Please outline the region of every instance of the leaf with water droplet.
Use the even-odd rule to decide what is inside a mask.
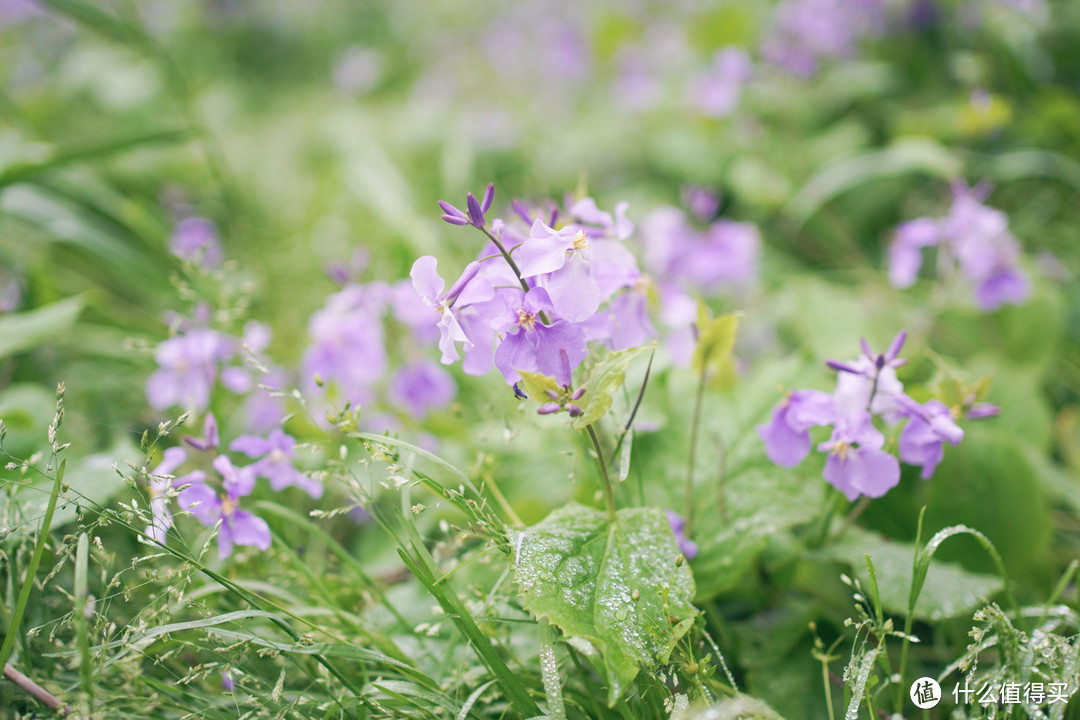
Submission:
[[[609,707],[623,694],[643,666],[650,671],[668,662],[677,641],[688,632],[697,613],[691,602],[696,589],[687,563],[675,564],[680,553],[666,516],[659,508],[631,508],[618,511],[613,522],[603,512],[573,503],[557,510],[536,526],[513,534],[516,578],[526,609],[558,627],[569,641],[585,640],[600,650],[609,686]]]

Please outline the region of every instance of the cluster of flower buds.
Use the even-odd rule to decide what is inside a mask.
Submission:
[[[962,406],[951,408],[938,400],[919,403],[907,396],[895,370],[906,362],[898,356],[907,335],[901,331],[886,352],[875,354],[863,340],[863,355],[850,362],[827,361],[828,366],[838,372],[837,387],[832,394],[814,390],[793,390],[774,411],[771,422],[757,428],[770,460],[784,467],[796,467],[809,453],[811,448],[810,427],[833,426],[831,437],[816,448],[828,454],[823,477],[852,501],[860,496],[881,497],[900,481],[899,461],[922,468],[921,477],[928,480],[943,457],[945,443],[956,446],[965,434],[956,421],[964,417],[974,419],[998,414],[996,406],[966,400]],[[898,439],[899,459],[885,450],[885,435],[873,424],[876,416],[890,427],[906,421]]]
[[[922,264],[922,250],[936,246],[939,254],[939,269],[951,275],[957,267],[973,286],[975,304],[984,312],[994,311],[1004,304],[1021,304],[1027,300],[1031,289],[1027,276],[1019,266],[1020,244],[1008,229],[1008,219],[1002,211],[983,205],[987,190],[981,187],[969,188],[961,181],[953,183],[953,203],[947,216],[943,218],[920,218],[903,223],[897,229],[889,251],[889,278],[892,286],[906,288],[914,284]]]

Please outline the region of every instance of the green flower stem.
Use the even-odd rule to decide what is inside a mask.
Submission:
[[[683,516],[685,520],[685,534],[688,538],[692,536],[694,502],[693,503],[694,485],[694,475],[696,460],[696,451],[706,380],[706,367],[703,362],[699,378],[695,401],[690,434],[690,442],[688,452],[686,486],[684,511]]]
[[[616,509],[614,495],[614,491],[607,467],[606,463],[599,439],[591,423],[586,428],[596,453],[603,481],[607,511],[609,520],[614,521]]]

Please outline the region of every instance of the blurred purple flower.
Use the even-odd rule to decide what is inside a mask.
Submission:
[[[672,531],[675,536],[681,554],[688,560],[693,559],[698,553],[699,549],[697,544],[693,541],[687,538],[685,534],[685,519],[677,513],[671,510],[664,510]]]
[[[937,400],[930,400],[922,406],[912,400],[906,398],[904,403],[909,419],[900,435],[898,442],[900,459],[906,464],[923,467],[919,477],[925,480],[930,478],[944,455],[944,441],[956,447],[964,436],[964,431],[955,423],[952,413],[945,404]]]
[[[171,249],[173,253],[182,259],[211,268],[219,266],[223,259],[223,255],[217,227],[211,220],[198,216],[186,217],[179,222],[173,232],[171,239]]]
[[[853,57],[861,40],[881,34],[885,28],[886,8],[884,0],[787,0],[776,6],[761,48],[762,54],[768,62],[793,74],[806,77],[815,73],[823,60],[844,59]]]
[[[711,117],[723,117],[731,114],[739,103],[743,87],[752,75],[753,65],[749,55],[745,49],[737,47],[727,47],[716,51],[709,67],[692,79],[688,95],[692,103],[705,115]]]
[[[155,358],[160,368],[149,377],[145,388],[148,400],[154,408],[161,410],[177,405],[198,411],[206,409],[221,364],[232,356],[234,351],[232,338],[207,328],[194,328],[186,333],[175,336],[160,343],[155,350]]]
[[[431,410],[447,407],[456,394],[457,388],[452,376],[439,366],[426,362],[418,362],[399,368],[391,378],[388,393],[388,399],[397,406],[406,409],[415,420],[422,420]]]
[[[181,447],[171,447],[164,451],[162,460],[154,469],[149,472],[150,480],[149,490],[151,514],[152,518],[144,533],[146,537],[158,543],[165,543],[168,529],[172,526],[172,516],[168,506],[168,499],[167,494],[173,483],[172,476],[176,469],[186,461],[186,452]]]
[[[246,467],[245,471],[257,477],[264,477],[268,479],[273,490],[280,491],[289,486],[297,486],[314,498],[320,498],[324,489],[320,482],[296,469],[294,463],[296,440],[279,428],[271,431],[266,438],[253,435],[242,435],[234,439],[230,445],[230,450],[243,453],[256,461]]]
[[[366,286],[350,285],[328,298],[324,307],[312,314],[307,325],[312,342],[304,353],[303,364],[305,378],[310,379],[319,374],[327,383],[334,383],[345,399],[356,404],[365,403],[370,396],[370,387],[381,378],[388,363],[382,321],[384,309],[383,301],[378,292]]]

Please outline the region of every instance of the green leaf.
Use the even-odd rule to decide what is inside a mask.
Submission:
[[[634,347],[610,353],[593,367],[584,385],[586,391],[582,398],[584,413],[571,424],[575,429],[581,430],[597,421],[605,415],[612,403],[612,394],[621,387],[625,380],[625,373],[631,361],[647,349],[646,347]]]
[[[872,560],[880,602],[886,612],[899,615],[906,615],[913,585],[919,583],[919,577],[913,577],[914,546],[892,541],[874,533],[853,526],[828,551],[836,557],[851,564],[865,587],[872,587],[867,571],[867,555]],[[927,558],[925,579],[913,613],[916,619],[937,621],[967,613],[982,605],[984,600],[1002,589],[1003,583],[1000,578],[968,571],[955,564],[938,561],[931,565]]]
[[[547,392],[550,391],[557,395],[559,391],[558,385],[554,378],[542,374],[525,371],[519,371],[521,378],[521,384],[524,390],[530,399],[542,404],[551,400]]]
[[[939,177],[944,180],[960,175],[961,164],[958,158],[946,148],[931,140],[923,138],[906,138],[897,141],[889,147],[877,151],[867,152],[833,162],[811,177],[803,187],[790,199],[784,212],[798,225],[802,225],[829,201],[839,195],[864,185],[871,180],[891,176],[920,173]]]
[[[75,296],[29,311],[0,317],[0,359],[22,351],[30,349],[67,332],[76,319],[84,304],[80,297]]]
[[[643,667],[651,670],[668,661],[677,641],[687,632],[698,612],[691,603],[695,591],[693,578],[686,562],[678,564],[680,553],[666,516],[659,508],[632,508],[618,511],[613,522],[603,512],[573,503],[557,510],[536,526],[512,534],[515,572],[526,610],[560,628],[571,644],[596,647],[601,654],[609,685],[608,704],[612,707]]]
[[[710,371],[715,375],[723,376],[734,369],[731,354],[735,343],[739,320],[738,315],[734,313],[725,314],[711,320],[706,321],[704,312],[699,312],[699,320],[700,336],[692,358],[692,366],[695,373],[699,375],[703,372]]]

